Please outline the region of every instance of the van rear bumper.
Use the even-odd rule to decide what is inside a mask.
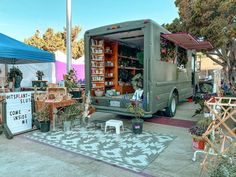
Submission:
[[[119,108],[106,106],[102,106],[94,105],[94,108],[95,106],[97,112],[101,112],[110,113],[121,115],[128,116],[134,116],[134,114],[128,112],[127,109],[123,108]],[[152,117],[152,113],[150,112],[145,112],[143,118],[148,118]]]

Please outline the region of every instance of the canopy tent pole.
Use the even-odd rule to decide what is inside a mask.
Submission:
[[[67,34],[66,40],[67,56],[67,71],[68,73],[71,69],[71,65],[72,61],[71,56],[71,15],[72,17],[71,12],[71,0],[66,0],[66,4],[67,2],[66,7],[66,36]]]

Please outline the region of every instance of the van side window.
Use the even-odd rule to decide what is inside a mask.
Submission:
[[[186,65],[188,61],[187,54],[187,50],[179,46],[178,45],[177,54],[177,66],[182,68],[186,68]]]
[[[166,39],[161,36],[160,39],[160,45],[161,61],[165,62],[174,63],[175,63],[176,59],[176,47],[174,43]]]

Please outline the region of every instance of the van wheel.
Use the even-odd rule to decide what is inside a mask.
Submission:
[[[167,117],[174,117],[176,112],[177,102],[177,95],[174,93],[173,93],[168,103],[168,107],[166,108],[166,112],[165,113]]]

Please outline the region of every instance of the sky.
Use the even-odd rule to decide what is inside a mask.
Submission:
[[[84,31],[97,27],[128,21],[144,19],[151,19],[160,24],[169,23],[173,20],[178,17],[178,9],[175,7],[174,0],[72,0],[72,26],[78,25],[82,28],[82,32],[80,33],[79,38],[83,38]],[[63,31],[63,29],[66,25],[66,0],[0,0],[0,33],[7,35],[21,41],[32,36],[38,29],[42,35],[49,26],[56,31]]]

